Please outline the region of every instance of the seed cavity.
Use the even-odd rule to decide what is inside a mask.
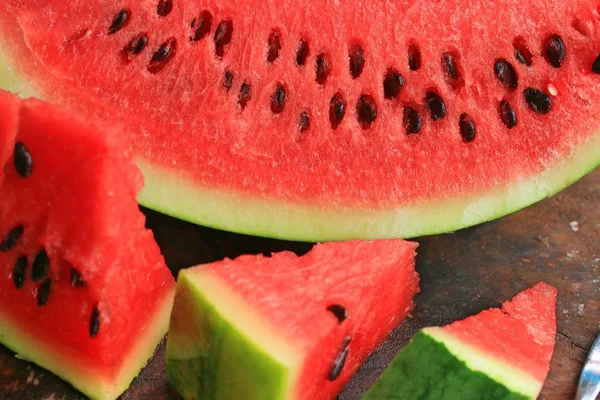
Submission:
[[[170,38],[162,44],[154,54],[147,68],[152,74],[156,74],[162,70],[174,56],[177,48],[177,43],[175,38]]]
[[[329,117],[332,129],[336,129],[342,121],[344,117],[346,110],[346,103],[344,98],[342,94],[338,92],[338,93],[334,94],[330,100]]]
[[[351,75],[353,79],[359,78],[363,71],[365,63],[364,52],[363,47],[359,44],[354,44],[350,46],[349,57],[349,66]]]
[[[425,102],[427,106],[430,111],[431,118],[435,121],[440,120],[444,118],[446,114],[446,106],[443,100],[437,93],[433,92],[427,92],[425,98]]]
[[[421,67],[421,54],[420,50],[418,46],[414,44],[409,45],[408,54],[408,64],[411,71],[416,71],[420,69]]]
[[[472,142],[475,138],[476,134],[476,128],[475,123],[471,117],[467,113],[463,113],[460,117],[459,123],[460,133],[463,140],[466,143]]]
[[[225,47],[231,42],[233,30],[233,24],[231,20],[223,20],[218,25],[214,35],[215,50],[217,57],[223,57],[225,52]]]
[[[70,283],[72,287],[80,287],[84,286],[84,282],[83,278],[78,270],[72,267],[71,272],[70,279]]]
[[[149,39],[148,35],[144,32],[133,37],[129,42],[123,49],[124,55],[127,60],[131,60],[132,56],[139,55],[146,47],[148,43]]]
[[[199,16],[192,21],[191,26],[193,33],[190,37],[190,41],[194,42],[199,41],[205,38],[209,33],[211,29],[212,25],[212,16],[210,12],[204,9]]]
[[[508,87],[514,89],[518,87],[518,77],[516,72],[514,68],[510,62],[504,59],[497,59],[494,65],[494,71],[499,81]]]
[[[533,54],[529,50],[526,45],[524,40],[522,37],[518,37],[513,41],[513,46],[515,50],[515,58],[522,64],[530,67],[533,63]]]
[[[600,74],[600,54],[595,60],[592,65],[592,72],[594,72],[596,74]]]
[[[449,81],[455,81],[459,79],[460,75],[456,59],[456,56],[451,53],[447,52],[442,55],[442,65],[445,71],[447,77]]]
[[[317,56],[316,61],[316,82],[320,85],[324,85],[330,73],[330,66],[328,58],[323,52]]]
[[[233,72],[229,70],[227,70],[224,75],[223,81],[223,85],[226,89],[228,91],[232,88],[233,84],[233,78],[234,80]]]
[[[309,54],[309,44],[306,40],[301,40],[298,46],[298,48],[296,54],[296,63],[299,67],[305,65],[307,59]]]
[[[531,88],[527,88],[524,92],[525,99],[529,106],[531,110],[539,114],[543,115],[548,113],[551,109],[552,105],[552,101],[550,97],[545,93],[539,89]]]
[[[331,381],[335,381],[341,374],[345,365],[346,360],[349,352],[349,348],[348,347],[352,338],[348,337],[344,341],[341,351],[338,354],[330,371],[327,378]]]
[[[271,32],[268,38],[268,45],[267,62],[272,63],[279,57],[282,46],[281,43],[281,33],[279,29],[275,29],[271,31]]]
[[[508,101],[502,100],[500,103],[500,116],[503,122],[509,130],[515,128],[518,122],[517,115],[515,111]]]
[[[109,28],[109,34],[114,34],[121,30],[128,22],[130,18],[131,12],[130,10],[126,9],[121,9],[115,16]]]
[[[572,23],[572,27],[583,36],[588,37],[592,37],[594,34],[594,27],[593,23],[589,20],[585,20],[585,21],[578,18],[575,18]]]
[[[157,14],[162,17],[166,16],[170,14],[173,8],[173,4],[172,0],[160,0],[157,6]]]
[[[384,97],[387,99],[392,99],[398,97],[404,84],[404,79],[402,75],[394,68],[390,68],[387,72],[383,82],[384,92]]]
[[[310,128],[310,115],[308,111],[302,111],[299,116],[298,123],[298,128],[300,133],[304,133],[306,131]]]
[[[98,334],[100,329],[100,313],[97,306],[95,306],[92,311],[90,320],[90,324],[89,333],[91,338],[95,338]]]
[[[404,108],[403,115],[403,124],[407,134],[414,134],[419,133],[422,127],[422,121],[421,117],[417,111],[413,108],[409,106]]]
[[[16,142],[14,149],[14,166],[17,172],[20,176],[24,178],[28,178],[32,174],[33,170],[33,160],[31,155],[29,151],[25,145],[20,142]]]
[[[368,129],[376,119],[378,115],[378,108],[375,99],[370,95],[362,94],[357,103],[356,109],[358,120],[361,125],[362,129]]]
[[[37,303],[39,307],[43,306],[48,302],[50,291],[51,286],[51,282],[49,279],[45,279],[41,284],[38,289],[37,294]]]
[[[240,87],[239,95],[238,100],[238,104],[242,110],[244,109],[251,98],[251,87],[249,83],[245,82],[243,82]]]
[[[327,307],[327,311],[331,312],[338,320],[340,324],[347,318],[348,314],[347,309],[341,305],[337,304],[333,304]]]
[[[33,262],[32,275],[33,281],[37,282],[47,277],[49,270],[50,264],[50,260],[45,250],[41,250],[36,256]]]
[[[15,247],[19,240],[22,236],[24,232],[24,228],[22,225],[18,225],[7,233],[0,244],[0,252],[7,252],[11,250]]]
[[[13,282],[16,288],[19,289],[23,287],[25,282],[26,274],[26,270],[28,265],[28,261],[26,256],[22,256],[17,259],[14,267],[12,276]]]
[[[283,84],[278,83],[275,91],[271,97],[271,111],[276,114],[278,114],[282,112],[284,108],[286,99],[286,90]]]
[[[556,68],[560,68],[564,63],[566,56],[566,50],[565,45],[561,37],[557,35],[554,35],[546,40],[545,47],[546,58],[550,65]]]

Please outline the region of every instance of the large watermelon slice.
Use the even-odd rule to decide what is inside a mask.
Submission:
[[[398,399],[407,400],[435,400],[439,399],[452,400],[513,400],[537,399],[547,375],[555,343],[556,325],[556,289],[544,283],[541,283],[517,295],[512,301],[504,303],[501,309],[495,308],[440,328],[427,328],[418,333],[407,347],[403,349],[373,388],[364,396],[364,400]]]
[[[142,204],[175,216],[214,227],[260,235],[312,240],[412,236],[453,230],[504,215],[553,194],[595,167],[600,161],[600,61],[595,63],[600,47],[600,17],[596,0],[470,0],[386,0],[368,4],[355,1],[301,0],[292,3],[258,0],[196,1],[187,0],[4,0],[0,6],[0,37],[10,71],[3,71],[3,85],[54,100],[125,127],[148,183],[139,198]]]
[[[318,245],[303,258],[289,252],[278,253],[268,258],[261,256],[244,256],[182,271],[179,276],[177,293],[167,343],[167,378],[185,399],[223,400],[238,399],[269,400],[328,400],[334,398],[368,356],[404,319],[413,306],[412,299],[418,290],[418,276],[414,269],[415,244],[397,240],[389,241],[330,243]]]
[[[142,177],[126,147],[126,142],[115,132],[103,130],[64,110],[33,100],[22,102],[15,96],[0,91],[0,342],[19,354],[56,374],[93,399],[113,399],[123,392],[151,356],[167,330],[175,285],[151,232],[144,227],[144,219],[134,199],[141,187]]]

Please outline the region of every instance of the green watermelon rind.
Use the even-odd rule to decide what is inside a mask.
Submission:
[[[128,389],[133,380],[145,366],[167,333],[170,313],[173,303],[173,297],[170,293],[162,302],[157,305],[154,318],[146,323],[135,342],[134,346],[123,358],[122,366],[114,380],[105,379],[95,370],[94,365],[88,365],[82,362],[75,354],[69,356],[67,349],[57,349],[45,343],[37,336],[19,327],[18,323],[0,311],[0,342],[17,354],[19,358],[32,361],[43,368],[50,371],[93,400],[113,400]]]
[[[273,328],[244,303],[242,299],[217,277],[197,269],[181,271],[178,278],[176,300],[172,315],[167,346],[167,381],[186,399],[208,398],[216,400],[226,400],[234,398],[250,398],[258,400],[272,400],[292,398],[301,362],[298,351],[276,335]]]
[[[596,134],[589,141],[574,148],[569,156],[549,163],[547,169],[540,173],[482,192],[470,193],[443,199],[431,199],[389,210],[375,210],[353,209],[337,210],[290,203],[273,199],[253,198],[244,193],[229,192],[199,186],[179,175],[176,171],[154,166],[146,160],[138,158],[138,165],[145,175],[146,185],[138,197],[138,202],[144,206],[188,222],[234,232],[281,239],[305,241],[326,241],[385,238],[408,238],[450,232],[499,218],[517,211],[555,194],[580,179],[600,165],[600,135]],[[35,96],[36,90],[8,64],[8,59],[0,49],[0,87],[19,93],[24,97]]]

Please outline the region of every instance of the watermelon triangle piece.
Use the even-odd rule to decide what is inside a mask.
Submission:
[[[413,307],[412,297],[418,292],[418,276],[414,269],[415,245],[409,241],[382,241],[329,243],[317,245],[302,258],[287,251],[270,256],[244,256],[182,271],[178,279],[178,288],[167,342],[167,379],[185,399],[229,400],[234,399],[284,399],[327,400],[334,398],[366,359],[405,318]]]
[[[419,332],[392,362],[380,379],[362,399],[368,400],[391,399],[458,399],[462,400],[497,399],[537,399],[548,373],[555,342],[556,318],[555,314],[557,289],[544,283],[539,284],[522,292],[499,308],[491,309],[444,327],[426,328]]]
[[[34,100],[22,101],[16,96],[0,92],[0,246],[0,342],[21,356],[53,372],[93,399],[113,399],[123,392],[152,355],[167,331],[175,284],[151,232],[144,227],[145,220],[136,203],[136,195],[141,188],[143,181],[124,140],[118,132],[102,128],[58,107]]]

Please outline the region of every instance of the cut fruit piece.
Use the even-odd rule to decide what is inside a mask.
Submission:
[[[258,400],[296,399],[315,400],[334,398],[366,359],[404,319],[413,307],[412,299],[418,291],[418,274],[413,270],[416,244],[399,240],[391,241],[380,240],[371,242],[347,242],[316,245],[306,256],[299,257],[289,252],[278,253],[269,258],[261,256],[244,256],[182,271],[179,276],[177,293],[167,342],[167,378],[184,398],[212,400],[247,399]]]
[[[365,9],[360,2],[296,1],[293,7],[271,7],[258,0],[229,0],[200,5],[194,0],[173,1],[167,14],[157,13],[156,3],[115,0],[4,0],[0,5],[0,46],[12,72],[0,74],[4,85],[60,103],[121,126],[128,135],[148,183],[138,200],[146,206],[200,224],[249,234],[315,241],[357,238],[406,237],[451,231],[505,215],[551,195],[595,168],[600,160],[600,78],[593,66],[600,47],[600,24],[595,0],[511,0],[509,4],[490,4],[489,0],[459,1],[381,1]],[[590,27],[583,34],[572,26],[575,18]]]
[[[363,398],[367,400],[394,399],[410,400],[415,399],[481,400],[537,399],[547,375],[555,343],[556,325],[555,312],[557,289],[544,283],[539,284],[517,295],[512,301],[504,303],[501,309],[495,308],[440,328],[426,328],[417,334],[406,348],[402,350],[379,380]]]
[[[53,372],[93,399],[115,399],[123,392],[149,359],[167,331],[175,284],[151,232],[144,227],[144,217],[139,210],[135,198],[142,185],[142,177],[118,132],[104,130],[65,110],[34,100],[23,101],[13,95],[0,91],[0,244],[0,342],[23,357]]]

